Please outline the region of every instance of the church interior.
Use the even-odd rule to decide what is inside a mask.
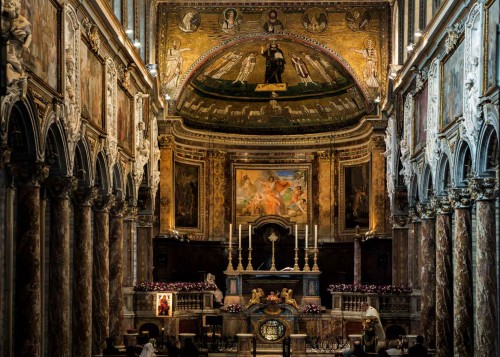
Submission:
[[[500,82],[500,0],[229,1],[225,0],[1,0],[0,52],[0,356],[153,356],[173,356],[190,348],[199,351],[185,356],[308,356],[339,355],[358,343],[374,357],[378,349],[393,346],[406,356],[421,335],[430,356],[493,357],[499,356],[500,218],[499,90]]]

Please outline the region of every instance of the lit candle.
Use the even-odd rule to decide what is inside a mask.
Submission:
[[[252,242],[251,229],[251,225],[249,225],[249,247],[251,250],[252,246]]]
[[[229,228],[229,245],[231,248],[232,240],[232,223],[230,223]]]
[[[239,242],[238,248],[241,249],[241,228],[242,228],[240,223],[239,228],[239,237],[238,244]]]
[[[314,249],[317,249],[317,225],[315,225],[314,230],[315,228],[314,237]]]
[[[299,226],[295,225],[295,249],[298,249],[298,227]]]
[[[305,249],[309,248],[308,247],[308,225],[306,225],[305,230]]]

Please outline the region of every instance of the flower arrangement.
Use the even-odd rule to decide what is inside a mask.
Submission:
[[[242,311],[242,308],[240,304],[229,304],[228,306],[227,304],[226,311],[229,313],[238,313]]]
[[[366,294],[364,293],[385,294],[406,295],[412,293],[412,288],[407,285],[374,285],[352,284],[329,284],[328,291],[332,293],[335,292],[350,292],[359,293]]]
[[[171,283],[159,282],[143,282],[134,286],[134,291],[143,292],[166,291],[186,292],[197,291],[216,291],[216,285],[204,282],[175,282]]]
[[[315,304],[307,304],[304,308],[303,312],[306,314],[319,314],[321,311],[319,306]]]

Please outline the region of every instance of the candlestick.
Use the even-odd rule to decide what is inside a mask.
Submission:
[[[252,260],[252,255],[251,257],[252,252],[252,248],[250,247],[248,250],[248,264],[246,270],[247,271],[253,271],[253,267],[251,262]]]
[[[305,252],[304,255],[304,259],[305,261],[303,271],[310,271],[309,262],[308,252],[308,248],[305,248],[304,251]]]
[[[251,229],[251,225],[249,225],[249,249],[253,248],[252,247],[252,236]]]
[[[298,249],[298,227],[299,226],[295,225],[295,249]]]
[[[239,241],[238,239],[239,245],[238,243],[238,248],[241,249],[241,228],[242,228],[240,223],[239,228],[239,239],[238,237]]]
[[[239,271],[244,271],[244,268],[242,264],[242,248],[240,248],[242,247],[238,248],[238,260],[239,262],[236,270]]]
[[[300,271],[300,268],[298,264],[298,258],[299,260],[298,254],[298,250],[300,250],[296,247],[294,250],[295,252],[294,261],[294,265],[293,270],[296,271]]]
[[[313,259],[314,263],[312,269],[312,271],[319,271],[319,268],[317,264],[317,256],[318,250],[316,249],[314,249],[314,255]]]
[[[305,249],[308,249],[308,225],[306,225],[305,230]]]
[[[226,271],[230,271],[228,272],[234,271],[232,263],[232,224],[230,224],[229,240],[228,255],[228,267],[227,265]]]
[[[317,225],[315,225],[314,228],[315,229],[314,236],[314,248],[316,251],[317,247]]]

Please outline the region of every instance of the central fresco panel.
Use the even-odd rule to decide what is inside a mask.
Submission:
[[[236,7],[219,6],[215,3],[198,7],[180,7],[160,3],[159,14],[160,81],[162,93],[174,100],[169,109],[171,114],[180,115],[188,126],[233,133],[278,134],[330,131],[352,125],[376,108],[370,103],[384,91],[386,76],[384,70],[388,56],[386,13],[379,8],[339,5],[324,8],[299,6],[281,7],[251,7],[243,5]]]

